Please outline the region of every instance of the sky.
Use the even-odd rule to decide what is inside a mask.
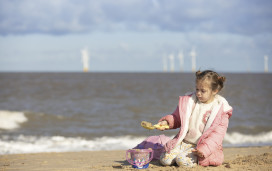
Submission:
[[[190,54],[193,48],[196,53],[196,70],[212,69],[219,72],[264,72],[264,55],[268,56],[268,63],[269,73],[272,69],[272,0],[135,0],[25,0],[0,0],[0,72],[83,72],[83,67],[81,50],[86,49],[89,55],[89,72],[162,72],[164,67],[170,68],[169,55],[174,56],[174,72],[182,71],[187,72],[192,72],[192,58]],[[183,65],[180,65],[178,53],[183,53]]]

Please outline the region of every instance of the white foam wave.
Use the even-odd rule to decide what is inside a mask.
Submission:
[[[26,116],[25,116],[23,112],[11,111],[7,111],[1,110],[0,113],[0,129],[10,130],[19,128],[21,124],[27,121],[28,120]]]
[[[43,137],[27,136],[21,135],[15,138],[12,138],[7,135],[2,137],[0,140],[0,154],[13,154],[28,153],[51,152],[55,152],[88,151],[111,150],[122,150],[129,149],[134,147],[145,139],[147,137],[133,137],[129,136],[115,137],[107,137],[97,138],[93,140],[87,140],[83,138],[79,137],[73,138],[75,137],[65,137],[59,136],[47,137]]]
[[[227,134],[226,135],[224,140],[229,143],[233,145],[260,145],[267,144],[271,145],[272,143],[272,131],[268,132],[266,132],[255,135],[250,135],[242,134],[238,132],[235,132]]]
[[[53,136],[49,137],[45,136],[39,137],[22,135],[15,137],[8,135],[2,135],[0,138],[0,154],[13,154],[28,153],[51,152],[65,152],[88,151],[111,150],[124,150],[132,148],[143,141],[146,137],[121,136],[119,137],[105,137],[97,138],[90,140],[80,137],[73,137]],[[229,144],[235,146],[240,145],[244,146],[257,145],[262,145],[266,144],[271,145],[272,143],[272,131],[264,133],[255,135],[247,135],[236,132],[227,134],[226,133],[224,146]]]

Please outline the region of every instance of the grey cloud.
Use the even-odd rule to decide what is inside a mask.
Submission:
[[[181,32],[193,31],[200,32],[223,32],[241,34],[248,34],[271,33],[272,27],[272,1],[268,0],[263,0],[259,1],[249,0],[236,1],[236,0],[223,1],[214,0],[210,1],[200,0],[187,1],[173,0],[148,1],[144,0],[114,0],[116,1],[106,0],[93,1],[81,0],[76,1],[68,0],[49,0],[45,1],[39,0],[35,1],[27,0],[15,0],[11,1],[0,1],[0,35],[17,34],[28,34],[32,33],[55,34],[85,33],[95,31],[116,31],[120,30],[135,31],[148,31],[161,30]]]

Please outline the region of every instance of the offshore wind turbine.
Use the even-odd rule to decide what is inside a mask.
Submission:
[[[182,50],[181,52],[179,52],[178,56],[180,64],[180,70],[182,73],[184,69],[183,64],[184,66],[184,55]]]
[[[89,70],[89,54],[87,48],[81,50],[82,58],[83,68],[83,72],[88,72]]]
[[[174,72],[175,68],[174,62],[174,58],[175,58],[173,54],[171,54],[168,56],[170,63],[170,71],[173,72]]]
[[[195,48],[192,48],[192,52],[191,50],[190,55],[192,58],[192,72],[196,72],[196,57],[197,55],[195,51]]]
[[[264,72],[268,72],[268,56],[266,54],[264,57]]]
[[[168,64],[167,57],[165,54],[163,57],[163,71],[166,72],[168,71]]]

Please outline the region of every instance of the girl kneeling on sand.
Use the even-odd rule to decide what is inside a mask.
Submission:
[[[222,164],[224,159],[222,144],[228,126],[229,120],[232,114],[232,108],[228,103],[225,98],[217,94],[224,86],[225,77],[219,75],[215,72],[208,70],[201,72],[196,72],[196,93],[188,93],[184,96],[180,97],[178,106],[172,114],[164,117],[159,120],[159,125],[168,125],[170,129],[180,128],[179,133],[171,140],[166,143],[164,147],[166,151],[160,155],[160,161],[162,165],[173,165],[175,162],[180,166],[194,167],[197,163],[203,166],[213,165],[217,166]],[[164,130],[166,129],[160,126],[159,130]]]

